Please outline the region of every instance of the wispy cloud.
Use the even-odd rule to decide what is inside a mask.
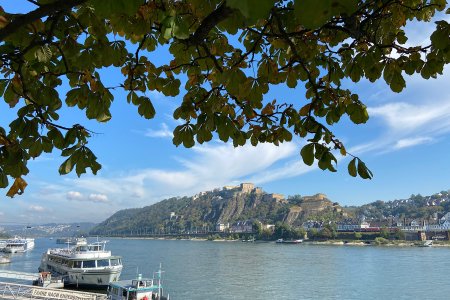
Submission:
[[[409,138],[398,140],[394,146],[395,149],[400,149],[414,146],[426,143],[433,141],[433,139],[429,137],[417,137],[415,138]]]
[[[255,183],[264,182],[264,178],[284,176],[289,173],[298,174],[298,169],[292,166],[291,160],[298,160],[298,145],[291,143],[287,143],[277,146],[270,144],[261,144],[256,147],[249,145],[243,147],[235,148],[229,144],[218,144],[196,146],[192,150],[192,155],[191,159],[183,158],[177,158],[180,167],[174,170],[154,169],[149,168],[140,170],[131,171],[125,174],[117,174],[113,177],[86,177],[69,181],[68,183],[86,194],[104,195],[104,197],[95,196],[96,200],[108,200],[110,204],[118,207],[134,207],[153,202],[172,196],[192,195],[198,192],[238,182],[256,179]],[[278,165],[284,161],[289,166],[288,170],[282,171]],[[266,174],[260,177],[256,174]]]
[[[150,137],[170,138],[173,136],[173,132],[170,130],[169,129],[166,123],[162,123],[160,127],[161,128],[157,130],[151,129],[147,129],[146,133],[145,131],[145,136]]]
[[[450,123],[450,102],[446,98],[441,104],[429,103],[419,105],[415,105],[402,102],[392,103],[376,107],[369,108],[369,114],[373,117],[378,117],[384,120],[388,126],[390,130],[394,131],[397,133],[404,133],[404,134],[416,131],[425,131],[429,133],[440,132],[443,130],[450,131],[449,125]]]
[[[377,127],[378,136],[369,141],[349,147],[349,152],[359,155],[363,153],[374,152],[378,154],[383,154],[407,148],[426,144],[437,140],[441,137],[450,133],[450,90],[442,88],[447,85],[450,79],[450,66],[444,67],[444,74],[435,79],[425,80],[418,75],[404,77],[407,84],[407,88],[403,93],[399,94],[389,93],[396,96],[389,98],[391,102],[380,105],[373,105],[368,107],[368,111],[371,119],[369,122]]]
[[[31,212],[39,212],[37,213],[44,212],[46,209],[44,207],[37,205],[30,205],[27,210]]]

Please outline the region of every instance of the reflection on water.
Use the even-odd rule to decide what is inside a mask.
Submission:
[[[172,299],[330,299],[447,299],[450,294],[450,285],[447,284],[450,273],[450,248],[412,248],[331,246],[299,245],[282,245],[268,243],[210,242],[115,239],[111,239],[107,246],[114,254],[123,256],[124,268],[121,279],[129,279],[139,273],[151,278],[161,262],[163,263],[165,286]],[[6,269],[30,272],[37,272],[41,255],[47,248],[58,247],[52,239],[36,239],[36,247],[28,253],[12,255],[12,263],[8,265],[0,265],[0,269]]]

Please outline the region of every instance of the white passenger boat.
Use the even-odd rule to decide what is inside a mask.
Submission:
[[[73,237],[71,238],[58,238],[56,241],[57,244],[75,245],[78,245],[87,244],[87,242],[86,238],[82,237],[78,237],[78,238]]]
[[[80,245],[70,248],[49,249],[43,254],[39,271],[51,272],[54,275],[64,277],[64,281],[66,285],[73,285],[89,287],[97,287],[106,286],[111,282],[118,281],[122,270],[122,260],[120,256],[112,256],[110,251],[105,250],[106,242],[96,242],[96,243],[85,245]]]
[[[16,236],[15,237],[11,239],[7,239],[5,247],[3,249],[4,252],[10,253],[14,253],[25,252],[33,248],[35,243],[33,238],[23,238]]]
[[[107,294],[109,300],[169,300],[169,295],[163,297],[163,288],[161,280],[161,275],[162,273],[160,265],[160,270],[154,274],[158,275],[150,279],[148,278],[142,278],[141,274],[138,275],[136,279],[128,280],[123,280],[116,282],[111,282],[108,287]]]

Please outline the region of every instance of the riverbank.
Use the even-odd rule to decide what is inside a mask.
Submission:
[[[423,242],[419,241],[391,240],[384,239],[368,240],[323,240],[313,240],[307,239],[303,241],[303,244],[308,245],[316,245],[339,246],[355,246],[359,247],[370,246],[401,247],[419,247],[423,245]],[[145,240],[162,240],[195,241],[202,242],[206,241],[219,242],[241,242],[241,239],[218,239],[196,238],[184,238],[162,237],[120,237],[120,239]],[[433,247],[450,247],[450,241],[433,241]],[[256,240],[255,243],[274,243],[275,241]]]
[[[372,241],[355,241],[333,240],[328,240],[318,241],[308,240],[303,243],[313,245],[319,245],[342,246],[375,246],[398,247],[418,247],[423,246],[423,242],[419,241],[414,241],[392,240],[387,240],[382,242]],[[438,242],[433,242],[432,247],[450,247],[450,241],[436,241]]]

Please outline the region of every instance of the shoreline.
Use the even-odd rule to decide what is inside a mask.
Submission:
[[[342,246],[349,246],[364,247],[371,246],[394,247],[421,247],[421,241],[389,241],[386,243],[377,244],[374,240],[368,241],[364,241],[356,240],[352,241],[336,240],[325,240],[321,241],[309,240],[304,240],[302,244],[309,245]],[[205,238],[174,238],[152,237],[113,237],[111,238],[125,239],[148,240],[160,240],[187,241],[202,242],[206,241],[217,242],[241,242],[241,240],[220,239],[216,239],[212,240]],[[450,247],[450,240],[445,242],[434,242],[432,247]],[[270,241],[258,240],[254,243],[274,243],[275,241]]]

